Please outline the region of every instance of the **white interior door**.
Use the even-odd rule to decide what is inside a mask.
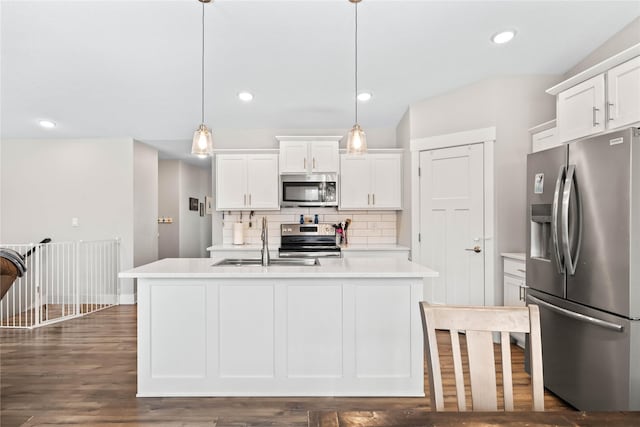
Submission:
[[[431,267],[440,273],[440,276],[432,281],[432,293],[433,303],[472,305],[484,305],[485,286],[484,273],[484,214],[483,203],[484,197],[483,144],[472,144],[448,148],[421,151],[419,156],[420,170],[419,194],[420,198],[420,262]]]

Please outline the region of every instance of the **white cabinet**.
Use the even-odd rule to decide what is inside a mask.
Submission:
[[[337,173],[339,168],[339,149],[338,140],[333,141],[280,141],[280,173]]]
[[[640,122],[640,57],[635,57],[571,87],[558,93],[557,98],[557,115],[560,143],[591,135],[604,131],[618,128]]]
[[[605,86],[604,75],[601,74],[579,84],[560,93],[557,100],[557,111],[560,141],[565,142],[599,132],[605,130],[605,112],[604,108],[605,94]]]
[[[526,266],[524,258],[524,254],[503,254],[503,266],[504,276],[503,280],[504,292],[504,306],[525,306],[526,290]],[[512,336],[520,346],[524,345],[524,333],[511,333]]]
[[[608,102],[607,106],[608,120],[608,127],[612,129],[628,125],[640,121],[640,57],[635,58],[609,70],[607,74],[607,84]]]
[[[278,186],[278,156],[274,154],[218,154],[216,158],[216,210],[264,210],[279,209]]]
[[[528,130],[531,135],[531,145],[532,143],[531,151],[536,152],[552,148],[562,144],[558,136],[558,129],[556,125],[556,120],[554,119],[533,127]]]
[[[365,209],[369,210],[382,209],[392,210],[401,209],[402,179],[402,155],[398,153],[388,154],[347,155],[340,155],[340,202],[339,209]]]

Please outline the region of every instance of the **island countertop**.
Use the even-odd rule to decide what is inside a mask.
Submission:
[[[215,261],[210,258],[170,258],[164,259],[118,273],[120,278],[308,278],[420,278],[437,277],[438,273],[430,268],[403,259],[391,258],[350,257],[341,259],[319,258],[320,266],[285,266],[279,265],[265,266],[213,266]]]

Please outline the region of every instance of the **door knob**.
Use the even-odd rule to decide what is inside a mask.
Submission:
[[[480,246],[477,245],[472,248],[468,248],[464,249],[467,251],[472,251],[476,253],[482,252]]]

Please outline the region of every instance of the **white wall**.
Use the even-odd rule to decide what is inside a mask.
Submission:
[[[134,213],[133,217],[134,223],[134,267],[152,262],[158,259],[158,225],[157,221],[158,213],[158,153],[156,149],[136,141],[134,145]]]
[[[526,156],[530,151],[531,146],[528,128],[555,118],[555,98],[544,92],[557,81],[557,76],[519,76],[484,80],[436,97],[412,104],[409,117],[410,138],[414,139],[494,126],[497,131],[494,160],[495,168],[495,207],[496,217],[495,240],[496,244],[495,287],[496,303],[501,304],[502,286],[502,268],[499,252],[524,252],[526,239],[526,195],[525,191],[526,169]],[[400,146],[406,144],[405,128],[406,124],[401,122],[398,130]],[[403,232],[399,235],[399,243],[410,246],[410,234]],[[398,221],[402,223],[410,212],[404,211]],[[410,193],[406,206],[411,206]],[[411,181],[416,182],[415,176]]]
[[[134,211],[133,140],[129,138],[114,139],[36,140],[3,140],[0,144],[0,213],[0,240],[4,243],[22,243],[37,242],[49,236],[54,242],[121,238],[121,270],[133,268],[134,252]],[[134,302],[134,292],[132,280],[121,280],[121,302]],[[79,227],[72,227],[71,222],[73,217],[78,218]]]

